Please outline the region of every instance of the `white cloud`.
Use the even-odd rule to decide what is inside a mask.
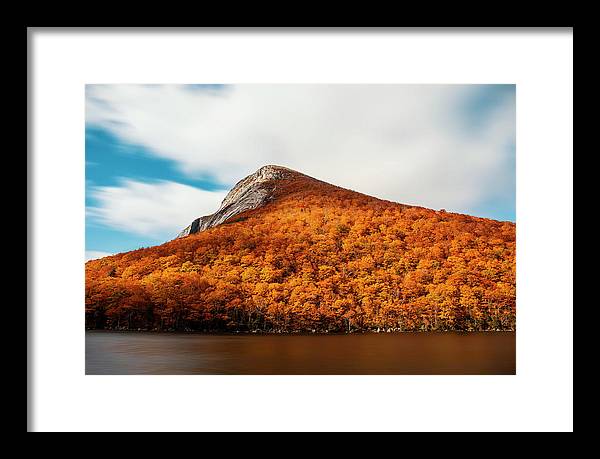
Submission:
[[[398,202],[465,212],[488,197],[503,194],[514,176],[514,164],[510,162],[510,145],[515,139],[515,110],[513,97],[504,97],[488,112],[480,115],[475,127],[466,125],[465,104],[481,87],[472,86],[416,85],[240,85],[217,91],[197,90],[181,86],[95,85],[88,87],[86,122],[108,129],[125,141],[144,146],[157,156],[175,161],[183,172],[192,176],[211,175],[225,185],[230,185],[265,164],[284,165],[337,185]],[[164,208],[170,228],[181,227],[181,222],[173,223],[185,213],[184,226],[195,216],[203,215],[202,203],[211,200],[212,194],[171,186],[168,191],[162,186],[158,202],[135,195],[149,207],[137,206],[127,228],[137,230],[160,225],[165,216],[159,214]],[[112,201],[112,207],[126,216],[133,210],[120,205],[114,197],[119,191],[111,188],[102,196]],[[191,209],[170,205],[183,200],[190,203]],[[175,200],[161,194],[167,192],[181,192]],[[135,194],[135,186],[128,186],[122,193]],[[103,212],[104,221],[114,220],[113,216]],[[217,206],[212,206],[204,212],[211,213]],[[192,198],[182,196],[191,190]]]
[[[101,251],[87,250],[85,253],[85,261],[93,260],[113,255],[112,253]]]
[[[145,183],[132,180],[124,180],[121,186],[101,186],[92,188],[92,196],[98,204],[87,208],[87,216],[95,221],[113,228],[158,239],[172,239],[196,217],[212,213],[217,210],[226,193],[222,191],[207,191],[169,181],[163,181],[156,183]]]

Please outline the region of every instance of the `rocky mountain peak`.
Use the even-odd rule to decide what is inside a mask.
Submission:
[[[265,165],[252,174],[239,181],[229,192],[222,202],[218,210],[213,214],[197,218],[187,227],[178,234],[177,238],[184,237],[197,232],[203,231],[218,225],[230,218],[245,211],[255,209],[264,205],[273,199],[276,186],[275,182],[279,180],[285,180],[301,174],[285,167],[273,165]]]

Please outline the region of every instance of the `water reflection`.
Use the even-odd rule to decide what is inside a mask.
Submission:
[[[86,336],[86,374],[515,374],[515,332],[474,333],[418,333],[327,335],[216,335],[87,331]]]

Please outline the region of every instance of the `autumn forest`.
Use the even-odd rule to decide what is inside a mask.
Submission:
[[[86,262],[86,327],[92,329],[205,331],[318,332],[492,330],[515,330],[515,224],[393,203],[334,186],[299,174],[277,184],[275,198],[264,206],[235,216],[213,228],[159,245]]]

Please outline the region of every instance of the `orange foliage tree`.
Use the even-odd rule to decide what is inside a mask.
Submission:
[[[377,199],[317,181],[297,179],[280,186],[277,199],[263,207],[234,217],[220,226],[157,246],[86,262],[86,326],[90,328],[180,330],[346,331],[384,329],[404,331],[453,330],[515,330],[515,224],[403,205]]]

